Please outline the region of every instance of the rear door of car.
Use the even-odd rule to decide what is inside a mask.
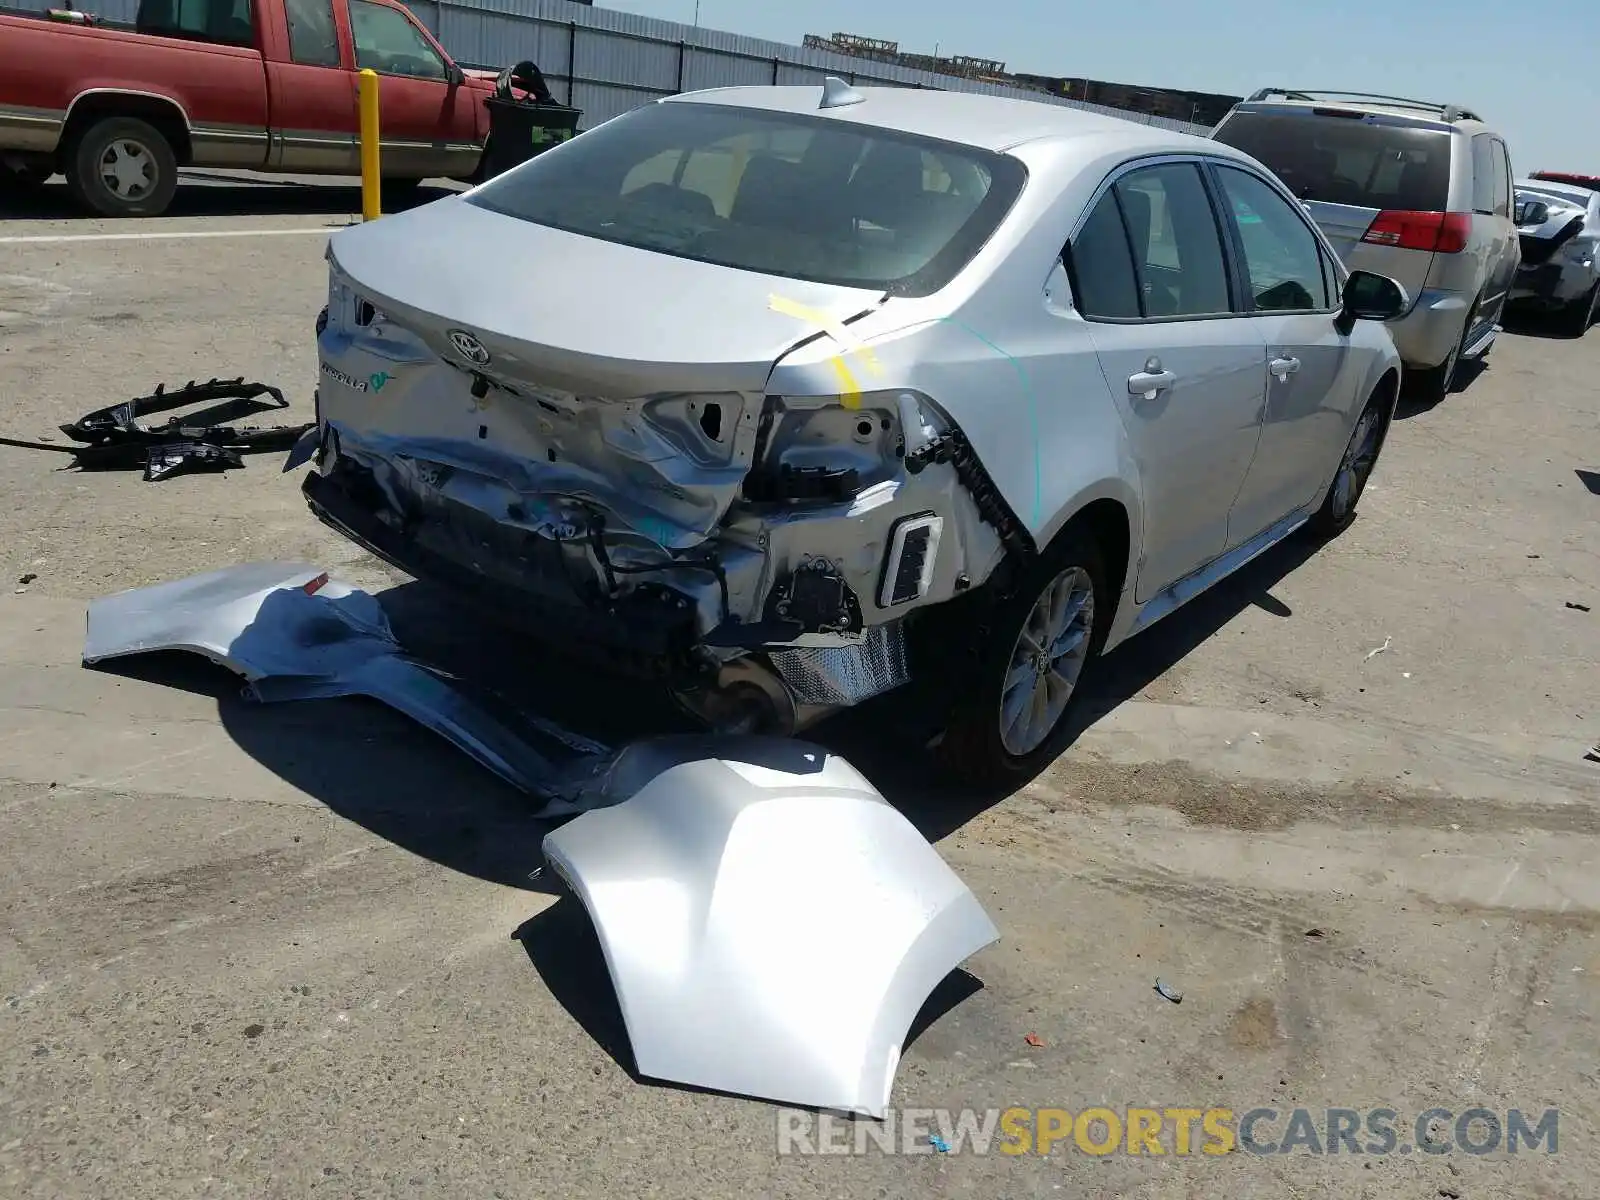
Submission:
[[[1347,268],[1376,272],[1401,282],[1414,302],[1426,285],[1443,216],[1448,210],[1454,134],[1436,124],[1401,116],[1327,106],[1283,105],[1236,109],[1215,131],[1212,138],[1248,153],[1280,177],[1321,228]]]
[[[1065,253],[1077,309],[1085,319],[1105,380],[1118,405],[1138,469],[1143,503],[1142,550],[1135,597],[1141,603],[1223,554],[1228,544],[1228,516],[1255,454],[1265,396],[1265,348],[1259,325],[1243,314],[1218,213],[1198,159],[1182,156],[1131,162],[1105,181]]]
[[[1347,439],[1370,357],[1351,350],[1351,340],[1334,326],[1341,304],[1342,279],[1306,216],[1263,177],[1239,165],[1217,161],[1211,165],[1218,192],[1225,199],[1245,293],[1267,347],[1267,401],[1259,445],[1229,519],[1229,546],[1242,544],[1309,503],[1330,479]]]

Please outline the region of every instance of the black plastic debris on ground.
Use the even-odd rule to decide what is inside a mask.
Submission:
[[[160,384],[153,393],[88,413],[77,421],[60,427],[62,432],[82,445],[72,446],[0,438],[0,444],[72,455],[80,470],[143,469],[144,480],[158,480],[180,474],[223,471],[244,466],[243,454],[289,450],[314,423],[286,426],[259,426],[230,424],[264,412],[290,407],[280,390],[260,382],[246,383],[243,377],[231,380],[194,381],[170,390]],[[139,418],[205,403],[207,407],[153,426],[140,425]]]

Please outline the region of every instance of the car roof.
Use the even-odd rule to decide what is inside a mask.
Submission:
[[[1295,116],[1312,116],[1315,109],[1334,109],[1392,118],[1415,127],[1461,132],[1465,136],[1492,131],[1486,122],[1470,117],[1460,117],[1454,120],[1446,120],[1442,108],[1438,116],[1414,105],[1384,103],[1373,100],[1346,99],[1340,98],[1301,100],[1282,98],[1264,101],[1243,101],[1235,105],[1233,110]]]
[[[1543,194],[1557,196],[1574,202],[1581,206],[1586,206],[1596,198],[1596,191],[1574,185],[1535,179],[1519,179],[1514,182],[1515,189],[1538,192]]]
[[[1218,153],[1218,144],[1200,136],[1048,102],[962,92],[891,87],[862,87],[853,89],[865,98],[857,103],[821,109],[823,89],[821,85],[736,86],[683,93],[661,99],[663,103],[694,103],[735,106],[821,117],[954,142],[991,151],[1004,151],[1023,143],[1046,138],[1126,138],[1129,150]]]

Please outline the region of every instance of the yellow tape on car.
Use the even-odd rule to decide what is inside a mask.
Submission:
[[[841,321],[824,312],[801,304],[786,297],[774,294],[769,296],[769,309],[811,324],[827,334],[841,348],[841,352],[831,360],[831,364],[841,383],[841,403],[845,408],[855,409],[860,407],[861,387],[846,361],[846,354],[858,353],[872,375],[881,374],[881,368],[875,354],[847,329]]]

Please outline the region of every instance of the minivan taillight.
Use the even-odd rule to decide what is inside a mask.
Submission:
[[[1441,253],[1458,253],[1466,247],[1471,227],[1471,214],[1459,212],[1433,212],[1398,210],[1386,210],[1379,213],[1361,239],[1365,243]]]

